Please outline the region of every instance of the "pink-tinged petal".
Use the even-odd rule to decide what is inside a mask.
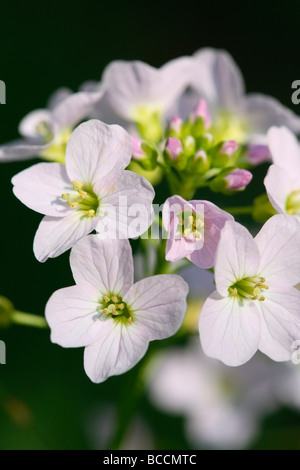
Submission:
[[[44,145],[40,144],[35,144],[31,142],[24,139],[20,140],[13,141],[6,144],[0,146],[0,162],[7,162],[21,160],[28,160],[38,156],[41,152],[49,147],[54,142],[52,141]]]
[[[294,180],[292,180],[289,174],[281,167],[277,165],[273,164],[269,168],[266,176],[264,180],[264,183],[268,197],[274,209],[281,213],[286,213],[286,204],[287,198],[291,193],[295,189],[300,189],[300,181],[298,188],[294,186],[296,186]]]
[[[271,127],[268,132],[268,143],[272,157],[273,163],[281,167],[292,177],[296,174],[300,174],[300,146],[296,137],[288,128],[283,126],[281,127]]]
[[[136,325],[138,331],[145,335],[150,340],[163,339],[175,334],[181,325],[186,312],[186,298],[188,291],[188,286],[184,280],[179,276],[175,275],[157,275],[142,280],[134,284],[126,295],[123,300],[128,304],[133,314],[133,320]]]
[[[193,120],[198,118],[199,117],[203,118],[204,128],[207,129],[210,127],[211,121],[209,110],[207,105],[206,100],[205,100],[201,98],[198,102],[197,106],[196,106],[191,115]]]
[[[99,179],[104,177],[111,171],[117,169],[123,169],[130,163],[132,150],[130,137],[124,129],[116,125],[109,126],[97,120],[90,120],[78,126],[72,134],[67,145],[66,154],[66,164],[67,172],[71,181],[77,181],[84,184],[96,183]]]
[[[38,163],[14,176],[11,183],[14,185],[13,191],[16,197],[21,200],[23,204],[36,211],[45,215],[56,217],[63,217],[72,213],[72,209],[67,205],[65,200],[61,197],[63,193],[67,193],[72,189],[72,185],[67,175],[66,170],[64,165],[57,163]]]
[[[176,160],[177,159],[179,155],[183,153],[183,147],[181,141],[178,139],[173,137],[169,137],[171,138],[168,138],[165,146],[165,150],[169,156],[172,160]]]
[[[260,322],[259,313],[254,301],[245,301],[241,303],[233,297],[221,297],[219,293],[215,290],[208,298],[204,304],[200,315],[199,324],[200,339],[204,352],[209,356],[220,360],[230,366],[238,366],[244,364],[254,355],[258,348],[260,337]]]
[[[245,227],[233,221],[227,221],[221,232],[220,240],[217,250],[215,262],[215,278],[217,291],[224,297],[228,295],[228,288],[240,279],[256,275],[259,265],[259,251],[255,242],[251,235]]]
[[[277,100],[273,97],[261,94],[252,93],[244,97],[241,106],[241,110],[246,117],[252,132],[258,134],[266,134],[268,130],[271,126],[286,126],[294,132],[299,133],[300,131],[300,118],[288,108],[284,106]]]
[[[131,136],[132,151],[132,155],[133,159],[138,160],[145,157],[146,156],[144,151],[142,148],[142,146],[143,140],[137,137]]]
[[[33,249],[36,257],[40,262],[44,262],[49,258],[55,258],[69,249],[80,239],[94,230],[98,220],[98,217],[89,217],[83,216],[79,213],[74,212],[70,216],[60,218],[47,216],[43,217],[35,236]]]
[[[103,78],[103,82],[106,89],[105,95],[105,99],[116,113],[124,119],[131,120],[135,118],[135,111],[138,106],[150,106],[155,109],[164,112],[170,109],[175,103],[179,96],[187,86],[191,70],[191,58],[183,57],[169,62],[160,69],[157,69],[145,63],[138,61],[127,62],[125,61],[115,61],[108,65],[104,72]]]
[[[234,221],[234,219],[232,215],[225,211],[221,209],[210,201],[202,200],[194,200],[190,201],[191,205],[194,207],[195,211],[200,202],[200,206],[202,203],[204,207],[204,221],[208,220],[221,230],[224,226],[225,222],[228,220]]]
[[[101,295],[98,289],[89,283],[82,283],[82,284],[61,289],[53,293],[46,305],[46,319],[51,329],[51,341],[65,347],[81,347],[89,345],[108,333],[112,326],[113,320],[108,318],[99,318],[99,313],[98,308]]]
[[[259,347],[261,351],[275,361],[288,361],[292,359],[293,349],[293,342],[300,339],[300,292],[296,289],[286,285],[279,281],[271,282],[270,290],[265,293],[265,301],[259,302],[259,306],[261,317],[261,337]]]
[[[217,249],[220,236],[220,230],[213,224],[207,222],[206,227],[204,231],[204,243],[202,249],[193,251],[192,253],[186,255],[187,259],[200,268],[204,269],[208,269],[214,266],[215,258]]]
[[[295,217],[282,214],[278,214],[270,218],[264,225],[255,238],[260,254],[260,264],[258,272],[266,279],[266,284],[270,280],[283,280],[291,285],[297,284],[300,280],[300,223]]]
[[[134,325],[125,325],[121,323],[114,323],[112,328],[106,335],[102,336],[100,340],[86,348],[84,354],[84,365],[86,373],[93,382],[98,383],[105,381],[108,377],[122,374],[130,369],[143,357],[147,350],[149,344],[147,340],[137,329]]]
[[[100,200],[99,213],[100,221],[96,228],[97,232],[104,237],[111,238],[134,238],[145,232],[151,224],[153,219],[153,215],[152,202],[155,194],[152,185],[143,177],[133,172],[125,170],[117,170],[112,172],[102,179],[93,187]]]
[[[253,176],[252,173],[246,170],[242,169],[235,169],[226,175],[224,178],[227,184],[226,190],[236,191],[245,189],[247,185],[251,182]]]
[[[232,58],[226,51],[204,48],[194,54],[195,64],[192,79],[192,86],[207,100],[209,105],[216,109],[231,109],[238,108],[241,99],[244,92],[244,84],[242,75],[237,65]]]
[[[257,165],[265,162],[270,160],[271,158],[269,147],[267,145],[257,144],[250,144],[247,151],[247,156],[249,160],[252,165]]]
[[[185,200],[180,196],[176,195],[174,195],[166,200],[163,207],[162,217],[163,221],[163,224],[167,232],[168,231],[170,230],[171,223],[173,222],[175,216],[179,213],[183,211],[193,210],[193,207],[191,203]],[[200,201],[195,201],[198,202]]]
[[[110,293],[124,295],[129,290],[133,283],[133,260],[131,247],[128,240],[101,240],[98,235],[91,235],[78,241],[71,251],[70,262],[73,275],[76,283],[80,284],[83,282],[87,282],[91,284],[104,294]]]
[[[80,122],[88,117],[96,103],[101,99],[103,93],[100,88],[99,91],[91,92],[86,92],[82,91],[77,93],[72,94],[61,101],[57,105],[52,112],[52,118],[55,123],[59,129],[68,128],[72,128]]]

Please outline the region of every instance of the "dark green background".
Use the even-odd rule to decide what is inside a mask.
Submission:
[[[297,106],[291,104],[291,82],[300,78],[299,55],[299,1],[245,2],[217,2],[213,1],[183,2],[126,1],[40,2],[0,2],[0,79],[5,81],[7,88],[7,104],[0,107],[0,141],[4,142],[17,137],[17,126],[21,118],[30,111],[44,106],[50,94],[61,85],[76,89],[86,79],[99,79],[106,64],[115,59],[139,59],[156,66],[178,56],[192,53],[201,47],[208,46],[227,49],[239,64],[245,77],[248,91],[257,91],[272,95],[299,113]],[[41,448],[71,449],[91,447],[84,425],[86,415],[92,408],[107,401],[119,402],[126,387],[134,384],[135,370],[121,377],[113,378],[98,386],[91,383],[82,370],[82,350],[64,350],[50,343],[48,332],[16,326],[0,333],[0,338],[7,342],[7,366],[0,366],[0,449]],[[0,167],[1,182],[0,279],[0,293],[12,299],[18,309],[43,314],[45,303],[54,290],[72,283],[67,254],[43,264],[36,262],[32,250],[32,240],[41,216],[26,208],[12,195],[10,179],[16,173],[28,166],[28,162],[4,164]],[[300,448],[300,420],[297,413],[283,409],[265,422],[264,429],[255,446],[262,448]],[[140,412],[154,431],[157,448],[186,448],[181,419],[167,416],[153,410],[145,397],[140,405]],[[255,180],[239,202],[249,201],[251,196],[262,192],[262,177],[266,168],[260,168]]]

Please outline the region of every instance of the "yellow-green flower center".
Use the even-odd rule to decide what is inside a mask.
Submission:
[[[286,213],[292,215],[296,215],[300,214],[300,189],[290,192],[292,193],[287,197],[286,202]]]
[[[161,141],[163,134],[162,115],[161,110],[157,107],[146,105],[140,105],[134,110],[133,117],[142,138],[148,141],[157,143]]]
[[[177,228],[177,233],[185,238],[189,238],[193,237],[193,238],[202,240],[203,238],[204,227],[204,223],[202,215],[193,213],[192,211],[185,211],[177,214],[179,221]]]
[[[133,316],[131,311],[127,304],[122,299],[121,295],[104,295],[100,302],[99,311],[102,314],[108,317],[111,317],[114,321],[118,322],[122,322],[126,324],[133,324]]]
[[[72,133],[72,129],[68,128],[64,128],[55,137],[55,139],[51,145],[40,153],[40,156],[46,160],[53,161],[65,164],[65,159],[66,147],[70,137]],[[40,135],[44,138],[45,142],[46,143],[50,142],[54,137],[49,127],[44,123],[40,123],[38,126]]]
[[[265,284],[265,278],[257,276],[255,277],[247,277],[240,280],[235,283],[229,287],[228,291],[230,296],[239,298],[240,299],[245,299],[265,301],[265,298],[263,294],[265,289],[266,290],[270,288]]]
[[[84,213],[85,216],[92,217],[96,216],[99,205],[99,199],[93,191],[92,187],[87,186],[73,180],[73,191],[69,193],[65,193],[61,196],[69,207],[74,208]]]
[[[233,114],[226,111],[221,111],[214,120],[213,124],[210,131],[213,134],[215,143],[217,143],[221,141],[234,140],[241,144],[245,142],[247,138],[248,132],[247,126],[245,122],[238,116]]]

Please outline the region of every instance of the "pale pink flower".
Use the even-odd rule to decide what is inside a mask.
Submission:
[[[270,149],[273,163],[268,170],[267,175],[264,182],[269,199],[274,208],[280,213],[286,213],[300,218],[300,146],[295,135],[290,130],[285,127],[272,127],[268,133],[268,142]]]
[[[101,88],[92,92],[83,91],[76,93],[72,93],[67,89],[60,89],[55,92],[49,101],[47,109],[41,109],[33,111],[23,118],[19,126],[19,132],[23,138],[0,146],[0,161],[14,161],[31,159],[38,156],[46,160],[64,162],[65,154],[65,147],[74,127],[88,116],[95,105],[100,99],[103,93]]]
[[[138,202],[142,209],[139,220],[140,226],[132,236],[137,236],[144,232],[151,224],[152,208],[152,202],[154,195],[154,190],[146,179],[130,171],[124,170],[130,161],[132,152],[130,137],[124,129],[115,125],[109,126],[97,120],[91,120],[77,127],[70,138],[66,151],[66,165],[55,163],[40,163],[29,168],[16,175],[12,180],[14,193],[22,202],[30,208],[45,215],[37,231],[34,242],[34,253],[39,261],[43,262],[49,257],[54,257],[58,256],[73,246],[77,240],[86,235],[95,229],[100,232],[104,231],[103,224],[107,217],[113,217],[119,225],[115,237],[128,238],[127,229],[129,223],[133,220],[135,214],[129,215],[126,210],[125,215],[123,205],[130,210],[130,206]]]
[[[181,197],[176,195],[168,198],[164,204],[163,211],[163,223],[165,228],[168,233],[168,238],[166,248],[166,259],[170,261],[175,261],[185,257],[198,266],[206,269],[214,266],[214,259],[220,236],[220,232],[227,220],[233,220],[232,216],[209,201],[198,200],[186,201]]]
[[[65,347],[85,347],[84,358],[85,371],[92,381],[97,383],[102,382],[110,376],[122,374],[133,367],[145,355],[150,341],[167,338],[175,333],[182,323],[186,310],[187,285],[179,275],[158,275],[133,283],[133,259],[130,245],[127,240],[101,240],[98,235],[91,235],[79,241],[71,252],[70,262],[76,285],[58,290],[50,298],[46,307],[46,317],[51,329],[51,341]]]
[[[300,292],[294,287],[300,279],[300,224],[295,218],[285,215],[276,215],[269,219],[254,239],[245,227],[232,221],[228,221],[222,230],[215,261],[215,273],[216,291],[211,294],[206,301],[201,312],[199,323],[200,338],[204,352],[209,356],[216,358],[231,366],[238,366],[248,361],[258,349],[275,361],[286,361],[292,358],[292,344],[295,339],[300,338]]]

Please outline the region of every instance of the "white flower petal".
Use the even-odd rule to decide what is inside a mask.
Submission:
[[[186,312],[186,298],[188,291],[188,286],[184,280],[179,276],[175,275],[157,275],[142,280],[134,284],[124,298],[124,300],[129,306],[133,313],[133,320],[137,327],[139,332],[142,332],[149,340],[162,339],[166,338],[174,334],[180,327]]]
[[[83,347],[91,344],[110,331],[113,321],[108,318],[100,319],[98,310],[97,309],[101,295],[98,289],[88,283],[82,283],[82,284],[61,289],[53,293],[46,305],[46,318],[51,330],[51,341],[65,347]]]
[[[297,189],[293,181],[288,173],[281,167],[276,164],[272,164],[269,168],[266,176],[264,180],[264,184],[267,192],[268,197],[273,207],[280,213],[286,213],[286,204],[287,198],[293,190]],[[300,190],[300,184],[299,187]]]
[[[206,48],[200,50],[194,54],[195,62],[192,85],[208,102],[212,109],[217,110],[230,110],[237,109],[244,91],[244,84],[242,75],[237,65],[229,54],[225,51]]]
[[[19,125],[19,133],[23,136],[27,138],[31,139],[40,144],[44,144],[45,142],[41,134],[39,133],[38,128],[39,124],[44,123],[48,126],[53,135],[56,133],[57,129],[53,120],[52,115],[50,111],[46,109],[39,109],[31,112],[24,117],[21,121]]]
[[[227,296],[229,287],[237,281],[245,277],[256,275],[259,264],[259,252],[255,242],[246,228],[239,224],[233,221],[227,221],[221,232],[220,240],[217,250],[215,261],[215,278],[217,291],[223,296]]]
[[[76,283],[87,282],[98,288],[99,291],[105,294],[110,293],[123,295],[129,290],[133,283],[133,262],[131,246],[128,240],[101,240],[98,235],[91,235],[82,239],[73,247],[70,257],[70,262],[73,275]]]
[[[247,120],[253,133],[266,134],[268,130],[271,126],[279,126],[281,125],[286,126],[298,134],[300,131],[300,118],[288,108],[282,105],[279,101],[272,97],[266,95],[253,93],[245,96],[241,105],[242,112],[247,116]]]
[[[67,145],[66,154],[66,164],[67,172],[71,180],[89,184],[94,183],[105,176],[111,171],[115,169],[124,169],[129,163],[131,159],[131,139],[125,130],[119,126],[115,125],[109,126],[97,120],[91,120],[78,126],[72,134]]]
[[[98,215],[100,219],[96,229],[100,234],[109,238],[134,238],[139,236],[147,230],[151,224],[153,219],[153,215],[152,202],[155,194],[152,185],[143,177],[133,172],[125,170],[115,170],[102,179],[98,181],[94,188],[95,193],[99,196],[100,203]],[[105,236],[104,229],[106,225],[108,231]]]
[[[49,147],[54,142],[52,141],[47,144],[43,144],[31,143],[23,138],[19,140],[13,141],[6,144],[0,146],[0,162],[7,162],[19,160],[29,160],[33,158],[38,156],[41,152]]]
[[[135,119],[135,111],[137,106],[149,105],[154,109],[163,113],[169,109],[187,86],[189,78],[191,74],[191,65],[192,63],[190,58],[183,57],[166,63],[161,69],[157,69],[145,63],[138,61],[127,62],[125,61],[115,61],[108,65],[104,73],[103,82],[106,88],[105,100],[109,102],[114,111],[122,117],[128,120]]]
[[[293,342],[300,339],[300,293],[296,288],[287,287],[279,281],[273,282],[269,291],[265,294],[266,300],[258,303],[261,315],[261,337],[259,347],[261,351],[275,361],[287,361],[292,359],[293,350],[292,347]]]
[[[282,168],[293,178],[297,173],[300,179],[300,146],[296,137],[290,130],[285,127],[272,127],[270,128],[267,135],[268,139],[268,144],[272,157],[274,163]]]
[[[38,163],[14,176],[11,182],[14,186],[13,190],[16,197],[21,200],[23,204],[36,211],[45,215],[56,217],[62,217],[72,213],[72,209],[68,206],[61,196],[73,189],[66,172],[65,166],[58,163]]]
[[[147,350],[149,344],[146,338],[136,331],[136,326],[128,324],[128,326],[121,323],[114,323],[112,329],[97,342],[85,348],[84,357],[84,365],[86,373],[93,382],[98,383],[105,381],[110,376],[122,374],[130,369],[143,357]]]
[[[74,212],[74,213],[67,217],[58,218],[56,217],[45,216],[42,220],[36,233],[34,241],[34,253],[36,257],[40,262],[44,262],[49,258],[53,258],[58,256],[66,251],[74,245],[76,241],[88,234],[94,229],[97,223],[97,217],[84,217],[79,213]]]
[[[72,128],[84,119],[88,117],[96,103],[99,101],[102,95],[102,92],[99,88],[99,91],[91,92],[80,92],[72,94],[64,99],[53,109],[52,114],[52,119],[56,124],[59,129],[68,128]]]
[[[200,315],[199,324],[200,339],[204,352],[209,356],[220,360],[230,366],[237,366],[247,362],[254,355],[258,348],[260,336],[260,320],[258,311],[254,301],[246,300],[241,304],[235,297],[221,297],[217,291],[214,291],[205,302]]]
[[[61,87],[51,94],[47,102],[47,108],[51,111],[55,108],[64,100],[68,97],[72,95],[72,90],[66,87]]]
[[[260,264],[258,272],[262,274],[266,279],[267,285],[269,280],[278,279],[290,284],[294,285],[300,281],[300,223],[295,217],[287,215],[279,214],[270,218],[264,225],[255,238],[260,254]]]

